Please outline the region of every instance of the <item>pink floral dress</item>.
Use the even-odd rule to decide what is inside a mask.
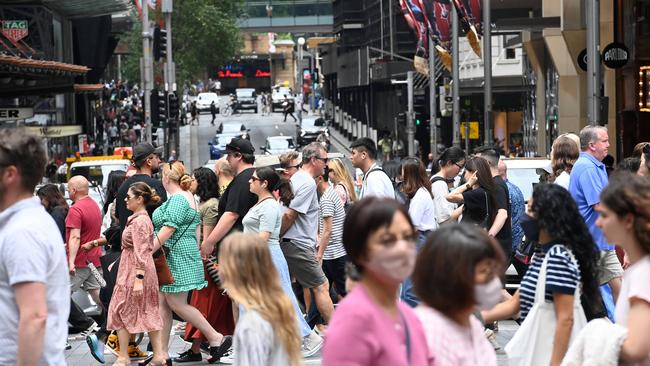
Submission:
[[[122,236],[122,252],[115,286],[108,313],[108,321],[107,328],[112,330],[125,329],[132,334],[153,331],[162,329],[162,320],[159,312],[158,289],[158,281],[152,255],[153,243],[153,225],[146,211],[133,214],[128,219],[127,224]],[[141,295],[133,295],[133,288],[136,274],[136,270],[144,270],[143,291]]]

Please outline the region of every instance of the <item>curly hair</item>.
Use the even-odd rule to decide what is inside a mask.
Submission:
[[[608,185],[601,193],[601,203],[615,213],[620,217],[630,214],[634,216],[634,234],[642,249],[646,254],[650,253],[650,180],[649,178],[626,172],[623,172],[614,174]]]
[[[213,170],[205,167],[201,167],[193,170],[193,176],[197,183],[196,195],[198,196],[201,202],[205,202],[212,198],[218,198],[218,194],[217,177]]]
[[[550,235],[553,242],[563,244],[573,253],[579,265],[583,288],[583,292],[590,298],[597,298],[599,293],[597,278],[597,264],[599,256],[599,252],[587,227],[570,193],[563,187],[553,184],[540,184],[535,187],[532,197],[533,202],[531,211],[536,214],[540,227]]]

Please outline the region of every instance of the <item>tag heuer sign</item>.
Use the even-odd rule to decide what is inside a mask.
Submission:
[[[2,32],[5,37],[14,42],[17,42],[28,35],[28,20],[3,20],[2,23]]]
[[[620,43],[611,43],[604,48],[602,57],[603,59],[603,63],[608,67],[614,69],[622,67],[628,62],[629,58],[629,52],[627,48],[624,44]]]
[[[9,121],[20,120],[29,118],[33,117],[34,113],[33,108],[14,108],[9,107],[5,108],[0,108],[0,121]]]

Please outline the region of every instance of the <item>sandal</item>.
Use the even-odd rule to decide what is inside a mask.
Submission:
[[[222,343],[218,346],[210,346],[209,351],[210,349],[210,358],[208,359],[208,363],[212,364],[219,361],[224,354],[231,348],[232,344],[232,336],[228,335],[223,337]]]

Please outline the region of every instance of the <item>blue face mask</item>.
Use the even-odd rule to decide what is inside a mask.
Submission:
[[[527,214],[523,214],[520,224],[524,232],[527,241],[539,242],[539,237],[540,229],[538,220],[534,218]]]

